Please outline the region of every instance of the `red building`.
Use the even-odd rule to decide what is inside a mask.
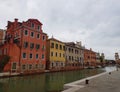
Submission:
[[[5,39],[5,43],[1,48],[2,55],[6,55],[10,56],[10,58],[9,62],[5,65],[4,70],[5,71],[16,72],[25,73],[42,72],[44,71],[46,63],[46,44],[47,34],[43,33],[42,28],[42,24],[39,20],[35,19],[28,19],[27,21],[23,22],[18,22],[18,18],[17,20],[16,18],[14,22],[8,21],[6,34]]]
[[[88,50],[89,49],[84,49],[84,62],[85,66],[96,66],[97,63],[96,58],[96,52],[92,51],[92,49]]]
[[[0,30],[0,45],[4,44],[5,32],[5,30],[1,29]]]

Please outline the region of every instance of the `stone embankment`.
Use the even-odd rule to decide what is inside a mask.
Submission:
[[[120,92],[120,86],[119,88],[120,80],[120,70],[118,69],[116,70],[102,73],[91,77],[85,78],[81,80],[76,81],[71,83],[66,84],[65,83],[64,88],[67,89],[61,92]]]

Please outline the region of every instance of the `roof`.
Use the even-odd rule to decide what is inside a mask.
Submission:
[[[29,19],[27,20],[33,22],[37,24],[43,25],[38,19]]]
[[[52,37],[53,38],[49,38],[48,41],[52,40],[55,41],[62,43],[65,43],[63,42]]]
[[[90,52],[97,53],[93,51],[88,49],[84,49],[84,51],[88,51]]]

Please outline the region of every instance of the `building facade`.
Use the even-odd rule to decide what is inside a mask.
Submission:
[[[117,53],[115,53],[115,62],[118,64],[120,64],[119,54]]]
[[[7,29],[6,31],[5,42],[3,46],[1,48],[2,55],[6,55],[10,56],[10,60],[6,66],[5,64],[4,71],[16,72],[25,73],[41,72],[44,71],[46,63],[46,46],[47,34],[45,34],[42,30],[42,24],[39,20],[35,19],[28,19],[28,20],[24,22],[18,22],[18,18],[17,20],[16,18],[14,22],[8,21]]]
[[[82,45],[81,47],[81,42],[73,43],[75,42],[67,42],[69,43],[65,43],[65,51],[66,65],[66,69],[79,69],[83,67],[84,57],[84,53]]]
[[[5,40],[5,33],[6,31],[2,29],[0,29],[0,45],[3,45]]]
[[[47,48],[47,66],[46,64],[47,69],[51,70],[60,71],[58,70],[63,70],[65,67],[65,44],[62,42],[52,37],[53,38],[48,39],[47,42],[47,46],[46,44]]]
[[[96,52],[92,51],[92,49],[88,50],[89,49],[84,49],[84,65],[87,66],[96,66],[96,62],[97,64],[96,59]]]
[[[101,63],[100,56],[101,58],[100,53],[96,53],[96,59],[97,65],[100,65]]]

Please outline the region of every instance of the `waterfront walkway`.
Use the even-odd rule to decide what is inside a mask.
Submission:
[[[112,72],[111,71],[111,75],[109,72],[104,73],[91,77],[81,80],[71,83],[67,84],[64,85],[65,88],[69,88],[68,89],[63,91],[64,92],[120,92],[120,68],[117,72],[116,70]],[[89,84],[86,84],[85,81],[87,79],[89,80]]]

